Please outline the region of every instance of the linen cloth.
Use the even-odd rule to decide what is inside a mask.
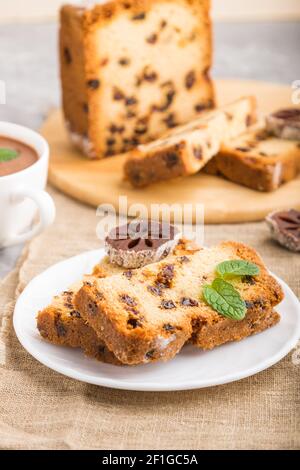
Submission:
[[[8,449],[181,449],[300,449],[300,378],[299,351],[294,351],[273,367],[256,375],[231,384],[192,391],[154,393],[113,390],[82,383],[63,376],[47,368],[31,357],[18,342],[12,327],[12,317],[15,300],[21,291],[32,278],[54,263],[87,250],[98,248],[100,243],[96,236],[96,227],[98,220],[94,209],[73,201],[55,190],[51,189],[58,211],[56,223],[28,245],[16,268],[0,285],[0,311],[1,315],[0,350],[0,448]],[[269,268],[286,281],[299,297],[300,291],[300,270],[299,255],[287,251],[271,240],[266,225],[262,223],[210,226],[205,227],[205,245],[211,245],[226,239],[233,239],[250,244],[260,252]]]

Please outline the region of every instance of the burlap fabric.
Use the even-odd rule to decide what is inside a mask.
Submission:
[[[0,343],[0,446],[4,449],[223,449],[300,449],[300,397],[299,354],[294,352],[268,370],[249,378],[227,385],[193,391],[166,393],[147,393],[113,390],[81,383],[58,374],[41,365],[26,352],[16,339],[12,326],[12,313],[16,296],[33,277],[52,264],[65,258],[99,246],[95,231],[97,221],[94,209],[82,205],[53,190],[58,210],[56,224],[28,245],[18,266],[0,285],[1,330]],[[300,269],[299,256],[286,251],[270,240],[267,229],[263,223],[240,225],[206,226],[205,242],[208,246],[224,239],[233,239],[249,243],[262,253],[268,266],[287,282],[299,297],[300,291]]]

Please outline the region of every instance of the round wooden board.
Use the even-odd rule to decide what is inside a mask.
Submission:
[[[45,122],[41,131],[50,144],[51,154],[49,174],[49,179],[52,184],[63,192],[76,199],[96,207],[100,204],[105,203],[112,204],[118,211],[119,201],[119,196],[127,196],[128,202],[127,207],[139,203],[146,205],[149,211],[151,204],[175,204],[188,204],[204,203],[205,223],[228,223],[254,221],[261,220],[271,211],[275,209],[292,207],[300,209],[300,177],[284,185],[278,190],[272,193],[260,193],[219,178],[201,173],[191,177],[181,178],[156,184],[144,189],[134,189],[126,182],[122,180],[122,168],[124,160],[123,156],[118,156],[96,161],[89,161],[71,145],[64,125],[61,110],[56,110],[50,114]],[[227,103],[245,95],[253,94],[257,97],[260,111],[268,112],[281,107],[291,105],[291,91],[290,87],[255,81],[227,80],[218,80],[216,84],[217,100],[219,105]]]

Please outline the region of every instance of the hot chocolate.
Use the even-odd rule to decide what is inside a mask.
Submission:
[[[33,148],[28,145],[24,143],[4,136],[0,136],[0,177],[9,175],[23,170],[29,167],[35,163],[39,159],[37,152]]]

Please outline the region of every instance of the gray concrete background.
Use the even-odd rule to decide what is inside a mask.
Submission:
[[[0,80],[5,80],[7,95],[7,105],[0,105],[0,120],[11,121],[37,129],[41,124],[48,111],[59,104],[59,88],[57,54],[57,24],[38,24],[0,25]],[[220,23],[215,25],[214,32],[214,39],[215,51],[213,76],[217,78],[232,78],[255,79],[288,84],[300,78],[300,22],[252,23],[246,23]],[[0,251],[0,278],[12,269],[20,252],[21,247],[16,247]]]

